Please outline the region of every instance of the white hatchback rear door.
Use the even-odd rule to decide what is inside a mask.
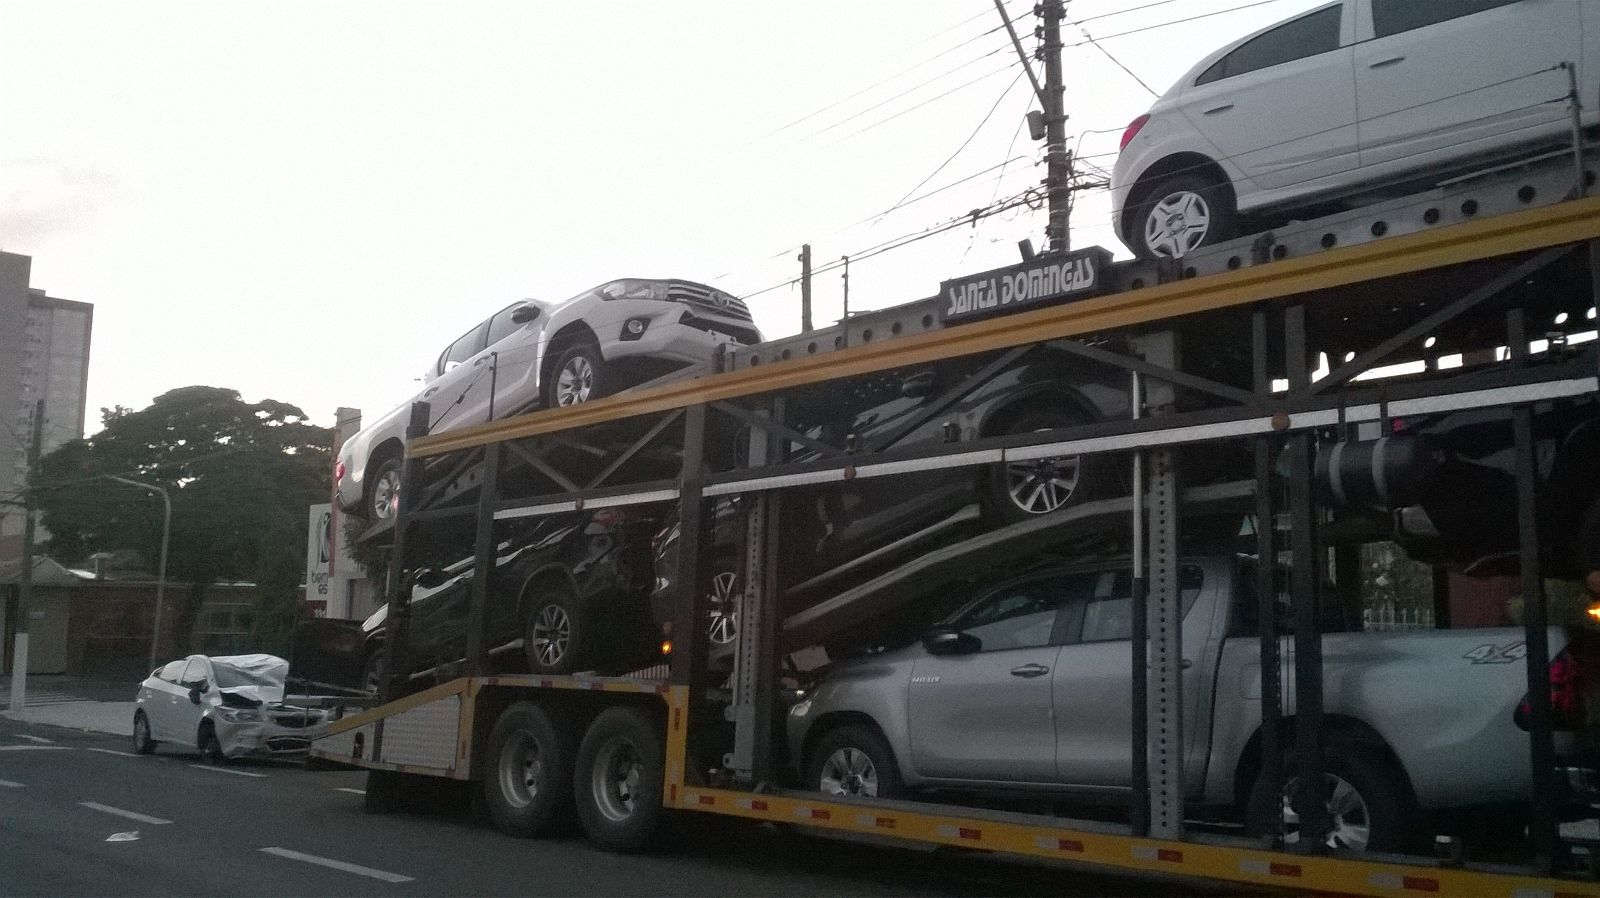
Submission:
[[[1361,0],[1364,15],[1357,32],[1365,38],[1354,50],[1362,166],[1384,166],[1388,172],[1419,169],[1520,142],[1559,136],[1568,125],[1567,74],[1550,69],[1564,61],[1578,62],[1582,51],[1583,4],[1566,0]]]

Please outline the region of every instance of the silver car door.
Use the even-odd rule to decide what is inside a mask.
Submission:
[[[1074,615],[1076,631],[1061,649],[1053,681],[1056,721],[1058,778],[1064,783],[1097,787],[1125,787],[1131,783],[1132,734],[1131,569],[1126,567],[1098,572],[1088,595],[1076,600],[1083,612]],[[1182,632],[1184,741],[1191,756],[1209,732],[1201,718],[1200,702],[1209,679],[1201,659],[1215,656],[1209,630],[1212,624],[1211,603],[1198,601],[1210,586],[1201,567],[1185,564],[1181,570],[1181,592],[1185,614]],[[1202,614],[1189,613],[1196,607],[1204,607]],[[1191,779],[1202,772],[1197,770],[1188,772]]]
[[[1056,662],[1058,621],[1068,599],[1067,581],[1060,575],[1014,581],[984,596],[957,615],[946,627],[976,637],[982,644],[973,653],[920,657],[913,668],[908,698],[911,751],[916,771],[929,778],[1049,783],[1055,772],[1050,674]]]
[[[489,386],[489,357],[483,351],[485,337],[489,322],[485,320],[458,339],[441,355],[435,376],[417,399],[430,403],[430,430],[442,430],[485,423],[483,415],[473,416],[466,409],[464,395],[480,387],[486,391]]]
[[[1568,93],[1567,73],[1552,68],[1563,62],[1578,62],[1583,49],[1583,19],[1600,20],[1600,12],[1569,0],[1458,0],[1422,4],[1413,0],[1362,0],[1368,6],[1370,37],[1356,48],[1355,65],[1362,165],[1412,169],[1464,158],[1508,144],[1566,134],[1570,112],[1564,103],[1552,102]]]
[[[147,681],[149,692],[144,706],[154,739],[161,741],[170,741],[172,737],[173,700],[178,690],[177,684],[187,663],[187,659],[179,659],[163,666],[153,680]]]
[[[175,691],[172,716],[173,736],[172,741],[191,746],[197,746],[199,725],[206,708],[205,697],[203,694],[198,705],[191,697],[191,689],[203,680],[209,685],[211,678],[209,661],[204,656],[191,656]]]

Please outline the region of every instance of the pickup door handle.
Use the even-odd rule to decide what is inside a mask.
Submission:
[[[1050,672],[1050,668],[1041,664],[1033,663],[1011,669],[1010,673],[1014,676],[1026,678],[1033,678],[1045,675]]]
[[[1369,68],[1376,69],[1391,66],[1405,60],[1405,56],[1402,55],[1379,60],[1369,64]]]
[[[1235,107],[1233,103],[1228,103],[1219,106],[1204,110],[1202,114],[1205,115],[1212,115],[1230,110]]]

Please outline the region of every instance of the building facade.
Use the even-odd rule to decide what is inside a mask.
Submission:
[[[84,434],[87,381],[94,308],[92,304],[56,298],[30,286],[31,257],[0,251],[0,561],[21,557],[22,514],[11,502],[25,483],[28,445],[36,402],[41,399],[45,402],[42,444],[45,452]]]

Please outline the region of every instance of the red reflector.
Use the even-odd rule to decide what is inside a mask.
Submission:
[[[697,796],[698,803],[702,805],[715,805],[715,800],[714,796],[706,795]]]
[[[816,819],[825,820],[830,819],[830,812],[825,809],[810,809],[810,815],[812,819]]]
[[[681,729],[681,716],[682,708],[674,708],[673,715],[673,730],[676,731]]]
[[[1156,856],[1159,861],[1179,863],[1183,861],[1183,855],[1181,851],[1169,849],[1158,849]]]
[[[1057,845],[1058,850],[1074,852],[1084,852],[1083,842],[1075,840],[1059,839]]]
[[[1126,128],[1122,135],[1119,146],[1119,152],[1124,149],[1135,137],[1150,119],[1149,113],[1137,116]]]
[[[896,822],[894,818],[878,817],[875,820],[875,826],[879,828],[892,829],[896,829]]]
[[[751,800],[751,809],[758,811],[767,811],[769,808],[768,803],[762,800]]]
[[[1302,875],[1302,868],[1298,865],[1278,863],[1271,863],[1269,866],[1269,871],[1271,875],[1298,877]]]
[[[1420,877],[1407,876],[1402,878],[1402,887],[1408,890],[1412,890],[1430,892],[1438,892],[1440,887],[1439,881],[1435,879]]]
[[[970,840],[977,840],[981,839],[981,833],[980,829],[961,827],[958,832],[959,838]]]

